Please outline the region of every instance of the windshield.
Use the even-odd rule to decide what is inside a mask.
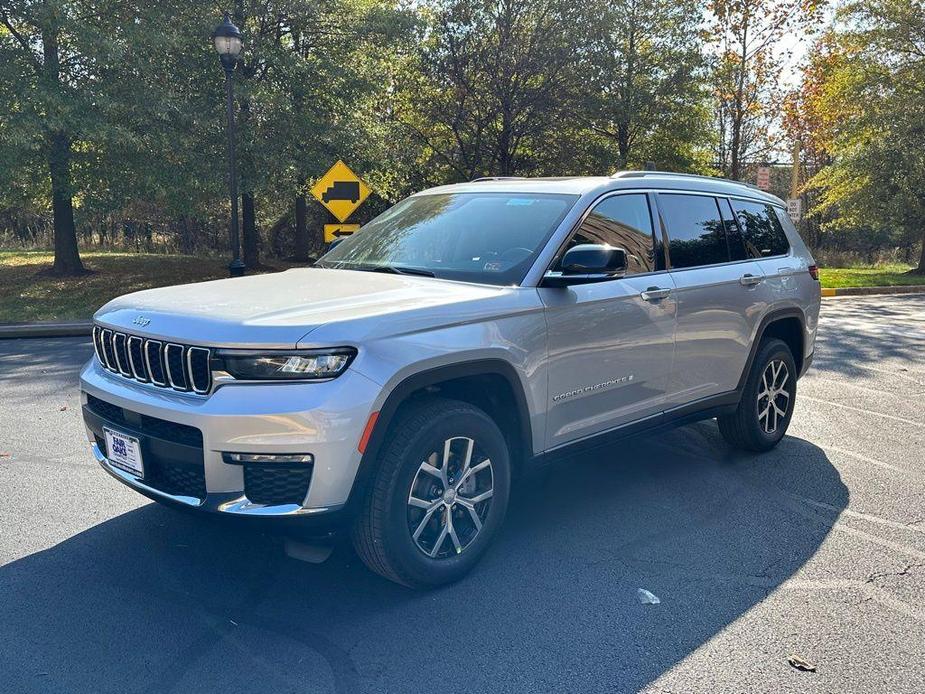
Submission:
[[[317,263],[319,267],[387,271],[402,273],[430,275],[440,278],[501,285],[518,285],[552,233],[577,199],[574,195],[523,193],[487,193],[452,193],[414,196],[404,200],[377,217],[329,251]]]

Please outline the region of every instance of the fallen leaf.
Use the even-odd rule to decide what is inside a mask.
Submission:
[[[67,410],[68,409],[67,406],[63,406],[59,408],[59,412],[60,410],[62,412]]]
[[[0,452],[0,458],[7,458],[12,457],[12,454],[10,453],[4,452]]]
[[[802,671],[815,672],[816,670],[816,666],[798,656],[791,654],[788,658],[788,663],[794,668]]]

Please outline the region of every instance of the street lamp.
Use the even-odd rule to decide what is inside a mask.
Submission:
[[[236,166],[235,129],[233,91],[233,72],[239,55],[243,46],[243,42],[240,30],[232,23],[229,15],[226,11],[223,21],[215,30],[212,37],[215,49],[218,54],[226,76],[226,97],[228,138],[229,184],[231,207],[230,241],[233,258],[229,266],[230,277],[241,277],[245,271],[245,266],[240,256],[240,242],[238,212],[238,186]]]

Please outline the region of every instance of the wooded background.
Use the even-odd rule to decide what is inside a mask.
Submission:
[[[228,220],[224,77],[209,37],[227,8],[245,36],[245,48],[235,76],[244,261],[254,268],[263,256],[305,258],[320,251],[325,210],[306,196],[311,183],[340,157],[365,178],[376,193],[350,221],[365,221],[409,193],[429,186],[489,175],[605,174],[645,166],[753,181],[758,163],[782,160],[772,175],[772,192],[788,198],[792,144],[799,138],[805,217],[799,226],[809,244],[822,255],[907,261],[925,273],[925,7],[919,0],[868,0],[828,6],[819,0],[409,0],[237,0],[232,8],[201,0],[0,0],[0,247],[55,247],[54,275],[80,274],[79,247],[194,253],[226,252]],[[796,35],[806,37],[806,58],[795,67],[787,50]]]

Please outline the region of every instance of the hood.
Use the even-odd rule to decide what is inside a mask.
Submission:
[[[235,347],[293,348],[316,328],[329,323],[337,323],[425,309],[429,315],[439,315],[441,306],[495,297],[511,290],[505,288],[402,275],[316,268],[305,268],[276,273],[146,290],[125,295],[107,303],[93,317],[98,323],[134,334],[196,345]]]

